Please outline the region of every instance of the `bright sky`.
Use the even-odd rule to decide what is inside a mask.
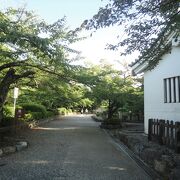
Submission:
[[[0,0],[0,7],[19,7],[25,5],[28,10],[32,10],[47,22],[52,23],[66,15],[67,19],[67,25],[70,29],[74,29],[80,26],[82,22],[86,19],[90,19],[93,15],[97,13],[99,8],[107,4],[108,0]],[[73,48],[77,50],[82,52],[81,56],[85,57],[85,61],[89,61],[93,63],[98,63],[102,59],[106,60],[117,66],[117,60],[122,61],[125,59],[124,57],[120,57],[119,52],[115,51],[105,50],[106,44],[116,42],[116,36],[121,34],[119,33],[120,29],[116,27],[112,27],[108,28],[99,30],[90,37],[82,41],[72,45]],[[130,62],[135,59],[132,55],[126,58],[126,61]],[[91,32],[83,32],[83,34],[87,35]]]

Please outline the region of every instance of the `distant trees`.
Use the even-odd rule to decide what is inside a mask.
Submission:
[[[138,115],[140,112],[143,113],[143,89],[139,86],[137,86],[138,82],[130,76],[126,76],[120,71],[114,70],[111,65],[105,64],[103,62],[99,65],[91,66],[90,68],[86,70],[87,75],[81,76],[84,78],[86,77],[87,81],[85,82],[89,82],[89,85],[91,90],[88,96],[91,99],[93,99],[94,103],[93,105],[97,107],[102,105],[103,103],[107,108],[107,117],[109,120],[113,119],[114,114],[115,114],[119,111],[124,111],[128,112],[130,111],[136,115]]]
[[[34,82],[35,84],[30,87],[31,86],[24,86],[26,85],[21,86],[21,93],[18,99],[18,104],[23,104],[24,102],[29,103],[36,103],[44,105],[47,109],[47,110],[54,111],[61,107],[63,108],[72,109],[78,111],[80,111],[83,107],[86,108],[90,107],[92,103],[92,101],[87,98],[86,94],[89,90],[84,85],[77,82],[66,82],[61,80],[56,76],[46,76],[46,77],[39,75],[37,79],[36,77],[36,82]]]

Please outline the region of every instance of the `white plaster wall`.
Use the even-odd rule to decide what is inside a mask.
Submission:
[[[151,118],[165,119],[166,120],[180,121],[180,103],[164,103],[164,88],[163,79],[176,76],[180,76],[180,47],[173,47],[173,48],[170,54],[167,54],[162,57],[162,59],[156,67],[151,71],[149,71],[145,72],[144,77],[144,89],[145,119],[145,133],[148,133],[148,119]]]

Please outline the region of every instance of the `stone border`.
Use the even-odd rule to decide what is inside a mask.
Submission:
[[[24,141],[17,141],[15,145],[11,145],[4,147],[0,148],[0,157],[10,154],[21,151],[27,148],[28,146],[28,142]],[[61,116],[58,115],[56,116],[55,116],[45,119],[43,119],[29,123],[26,124],[20,127],[20,129],[23,128],[29,128],[31,129],[38,126],[49,122],[55,120],[59,117]]]
[[[121,131],[108,131],[111,135],[113,137],[121,142],[126,145],[127,149],[128,148],[144,162],[150,167],[160,174],[163,178],[164,179],[171,179],[175,180],[179,179],[180,171],[180,155],[179,155],[175,153],[170,149],[164,146],[161,146],[153,142],[144,141],[136,137],[135,133],[129,133],[125,132]],[[139,134],[138,136],[143,136],[143,134],[141,135]]]
[[[21,142],[17,142],[14,146],[8,146],[1,148],[0,149],[0,157],[2,157],[2,156],[10,154],[21,151],[27,148],[28,147],[28,143],[25,141],[19,141]]]
[[[104,132],[110,136],[114,142],[115,145],[123,151],[132,159],[137,163],[137,165],[141,167],[146,173],[150,177],[155,180],[155,179],[158,180],[163,180],[156,171],[155,171],[146,163],[138,156],[129,148],[120,140],[114,136],[114,135],[111,131],[107,130],[104,129]]]
[[[42,125],[51,121],[55,120],[60,117],[62,116],[60,115],[55,115],[57,116],[53,116],[46,119],[35,120],[32,122],[28,123],[28,125],[27,126],[31,129],[40,125]]]

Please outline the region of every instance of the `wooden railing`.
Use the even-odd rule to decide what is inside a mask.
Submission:
[[[154,140],[159,142],[160,145],[165,145],[173,149],[178,153],[180,153],[180,122],[167,121],[163,120],[155,119],[149,119],[148,134],[148,140],[150,141]]]

